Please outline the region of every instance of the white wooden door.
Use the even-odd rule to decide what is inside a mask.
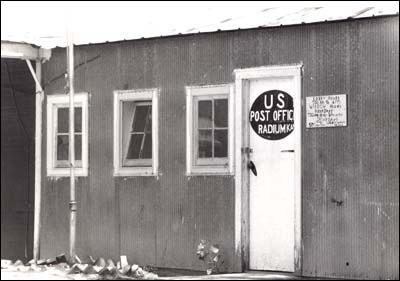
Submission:
[[[250,171],[249,185],[250,207],[249,268],[255,270],[266,270],[294,272],[295,218],[295,133],[296,128],[283,138],[275,140],[266,139],[258,135],[250,126],[250,149],[251,147],[250,159],[255,165],[257,172],[257,177]],[[293,77],[270,77],[250,80],[250,108],[259,96],[267,91],[274,90],[282,91],[292,97],[294,106],[299,103],[297,99],[301,97]],[[295,118],[299,116],[291,116]]]

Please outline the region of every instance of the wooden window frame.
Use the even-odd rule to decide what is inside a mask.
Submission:
[[[114,152],[114,176],[158,176],[158,97],[159,93],[158,89],[136,89],[134,90],[118,90],[114,91]],[[122,148],[122,133],[121,129],[122,115],[122,101],[132,101],[137,102],[150,101],[152,106],[152,158],[150,161],[150,166],[148,159],[129,160],[130,164],[134,162],[135,166],[124,166],[124,160]]]
[[[70,168],[63,165],[67,164],[68,166],[69,160],[57,160],[57,135],[58,117],[57,113],[59,108],[69,108],[69,95],[54,94],[56,95],[47,95],[47,172],[47,176],[62,177],[69,177],[70,173]],[[82,108],[82,153],[81,160],[75,160],[75,175],[79,177],[88,176],[88,93],[83,92],[74,94],[74,104],[75,108],[80,107]],[[61,163],[63,166],[59,167]]]
[[[187,129],[186,136],[186,158],[187,156],[186,172],[187,176],[204,175],[233,175],[234,171],[234,114],[233,110],[234,106],[233,93],[233,84],[224,84],[220,85],[194,86],[186,86],[186,99],[187,121],[186,125]],[[198,128],[197,124],[198,120],[198,100],[226,99],[228,100],[228,146],[227,157],[221,158],[203,159],[197,158],[198,150],[197,136],[198,132]]]

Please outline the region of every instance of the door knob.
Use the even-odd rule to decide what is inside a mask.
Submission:
[[[251,161],[249,161],[248,164],[248,168],[252,171],[255,176],[257,176],[257,170],[255,164]]]

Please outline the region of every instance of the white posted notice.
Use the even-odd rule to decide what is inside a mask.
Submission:
[[[309,128],[332,127],[340,127],[347,126],[347,112],[346,95],[329,95],[325,96],[320,96],[306,97],[306,127]]]

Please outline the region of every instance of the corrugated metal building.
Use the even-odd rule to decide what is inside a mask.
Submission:
[[[220,245],[223,260],[222,271],[234,272],[253,269],[291,271],[302,276],[399,279],[399,110],[399,19],[396,15],[352,20],[194,34],[75,46],[75,90],[78,94],[76,127],[77,159],[81,161],[77,183],[78,213],[77,224],[77,254],[115,258],[125,253],[132,262],[162,267],[204,270],[205,266],[196,256],[196,247],[202,238]],[[68,250],[69,220],[69,180],[63,161],[67,159],[65,139],[65,81],[66,53],[64,48],[55,48],[49,61],[43,65],[43,84],[45,95],[43,118],[42,183],[40,254],[43,258]],[[269,139],[250,129],[251,111],[258,95],[277,89],[293,98],[295,131],[279,141]],[[309,128],[308,97],[333,96],[345,95],[347,109],[345,126]],[[281,257],[272,257],[262,249],[276,250],[268,241],[289,243],[289,251]],[[256,165],[257,177],[248,167],[249,160]],[[278,179],[272,182],[266,175],[276,174]],[[277,225],[283,220],[289,225]],[[267,155],[259,156],[265,150]]]

